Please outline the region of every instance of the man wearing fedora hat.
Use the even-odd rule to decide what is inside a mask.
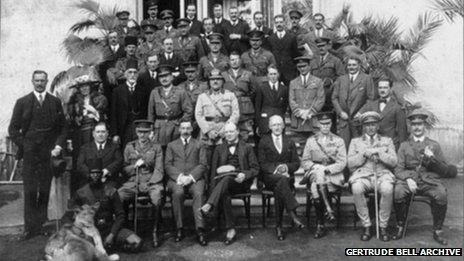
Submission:
[[[383,241],[389,241],[390,237],[387,232],[387,228],[393,202],[393,189],[395,177],[390,170],[396,166],[397,162],[397,157],[392,139],[388,137],[379,136],[378,132],[380,116],[377,112],[371,111],[363,113],[360,118],[363,129],[363,133],[361,137],[354,138],[350,144],[348,152],[348,165],[351,175],[348,181],[351,187],[358,216],[361,221],[363,228],[363,232],[361,236],[361,240],[366,241],[371,238],[371,221],[365,195],[368,192],[375,191],[375,186],[377,186],[377,190],[380,195],[379,212],[380,239]]]
[[[242,62],[244,66],[247,70],[251,71],[256,78],[257,84],[267,80],[267,70],[268,66],[272,64],[276,65],[276,61],[273,54],[269,51],[262,48],[263,41],[264,37],[264,32],[255,29],[247,33],[250,41],[251,49],[245,52],[241,56]]]
[[[200,40],[197,36],[190,34],[190,20],[186,18],[181,18],[177,20],[177,27],[179,32],[179,36],[173,39],[174,47],[174,52],[179,53],[181,58],[185,61],[197,61],[205,55]]]
[[[202,57],[199,61],[200,67],[200,75],[202,80],[207,80],[210,74],[213,69],[217,69],[221,71],[226,71],[229,67],[229,58],[221,52],[223,45],[223,35],[218,33],[212,33],[207,36],[207,38],[209,41],[208,45],[210,51],[207,55]]]
[[[427,137],[425,133],[425,126],[429,113],[425,110],[420,108],[412,111],[407,117],[411,127],[411,136],[405,142],[401,143],[398,153],[398,164],[395,170],[395,175],[397,179],[394,196],[395,200],[395,208],[398,230],[393,239],[402,239],[404,231],[409,199],[412,193],[429,197],[431,200],[431,209],[433,220],[433,238],[439,243],[443,245],[447,245],[447,240],[443,236],[442,227],[446,216],[447,206],[447,191],[440,179],[455,176],[457,172],[456,167],[451,165],[447,165],[445,160],[439,143]]]
[[[156,30],[160,30],[164,25],[164,21],[163,21],[157,17],[158,13],[159,0],[150,0],[152,1],[148,1],[147,6],[146,4],[147,10],[148,18],[142,20],[141,24],[144,24],[142,23],[147,22],[156,26]]]

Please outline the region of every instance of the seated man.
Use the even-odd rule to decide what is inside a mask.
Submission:
[[[120,248],[125,251],[138,252],[142,246],[142,240],[134,232],[122,227],[125,219],[125,214],[121,200],[115,188],[102,183],[102,161],[99,157],[89,160],[89,171],[88,176],[89,183],[77,190],[76,193],[70,201],[68,206],[72,209],[77,206],[81,206],[85,204],[92,205],[99,203],[99,207],[95,214],[95,225],[102,237],[105,248],[110,248],[113,246]],[[65,212],[61,222],[64,224],[73,222],[73,210]]]
[[[387,227],[390,216],[393,199],[393,186],[396,179],[389,169],[394,168],[397,163],[397,158],[392,139],[388,137],[382,137],[377,133],[379,128],[380,116],[377,112],[369,111],[361,115],[360,119],[363,126],[363,135],[352,140],[348,152],[348,164],[351,174],[349,181],[354,198],[354,202],[356,207],[358,216],[364,228],[363,232],[361,236],[361,240],[366,241],[371,238],[371,221],[365,195],[365,193],[374,191],[376,185],[380,194],[379,217],[380,236],[382,241],[389,241],[390,238],[387,232]]]
[[[149,195],[153,208],[154,221],[153,236],[153,246],[158,248],[160,241],[157,235],[159,222],[162,209],[162,193],[164,189],[162,181],[164,176],[163,157],[161,146],[151,141],[149,137],[152,127],[153,122],[146,120],[135,120],[137,140],[129,142],[126,146],[124,152],[124,162],[123,173],[130,178],[118,190],[119,195],[125,206],[130,204],[137,193],[144,193]]]
[[[324,224],[325,219],[324,214],[326,211],[329,222],[335,220],[334,214],[330,204],[329,192],[332,193],[339,191],[344,182],[343,170],[346,166],[346,148],[343,139],[336,135],[330,132],[332,125],[332,113],[322,112],[316,115],[319,132],[307,140],[304,150],[302,160],[302,166],[305,171],[305,175],[303,179],[300,183],[305,184],[307,182],[316,211],[316,220],[317,226],[314,238],[319,238],[323,237],[325,233]]]
[[[395,210],[398,228],[398,233],[392,237],[396,240],[402,238],[403,234],[408,205],[408,198],[417,194],[426,196],[431,199],[431,210],[433,218],[433,238],[439,243],[443,245],[447,245],[447,240],[442,237],[442,227],[446,215],[447,207],[447,191],[439,179],[442,177],[452,177],[456,175],[456,166],[448,166],[445,162],[440,146],[437,142],[425,136],[425,123],[428,113],[422,109],[417,109],[408,114],[408,120],[410,121],[412,136],[406,141],[401,144],[398,153],[398,164],[395,170],[395,175],[397,179],[394,195],[395,201]]]
[[[292,140],[283,134],[284,127],[285,127],[283,118],[278,115],[272,115],[269,120],[269,127],[272,133],[266,135],[260,140],[258,148],[258,157],[263,181],[266,187],[274,192],[275,198],[275,205],[277,221],[276,224],[276,234],[279,241],[284,239],[282,228],[283,208],[286,208],[294,223],[300,228],[304,228],[304,226],[298,219],[296,213],[296,209],[299,205],[294,196],[291,189],[294,181],[294,172],[299,169],[300,163],[295,144]]]
[[[204,215],[208,215],[212,209],[220,207],[224,215],[227,232],[226,238],[224,242],[227,245],[231,244],[235,238],[236,232],[234,225],[231,196],[235,194],[244,193],[249,191],[254,179],[257,175],[259,171],[259,165],[252,147],[239,139],[239,132],[237,127],[234,123],[228,122],[224,125],[225,137],[225,142],[216,146],[213,155],[211,169],[211,187],[212,191],[205,205],[201,207],[200,211]],[[240,173],[234,176],[226,175],[221,177],[217,167],[231,165],[233,169]]]
[[[205,176],[207,169],[207,163],[206,152],[200,141],[196,140],[192,136],[193,127],[191,121],[182,121],[179,126],[180,134],[180,138],[169,143],[166,150],[165,165],[166,173],[169,177],[167,184],[167,188],[172,194],[172,206],[177,229],[175,240],[177,243],[183,239],[183,223],[184,195],[187,190],[193,198],[192,207],[194,211],[195,226],[197,233],[197,239],[200,245],[205,246],[207,243],[204,233],[204,223],[202,215],[197,211],[201,206],[204,200],[205,180]]]

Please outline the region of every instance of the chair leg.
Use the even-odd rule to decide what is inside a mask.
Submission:
[[[310,196],[308,192],[306,192],[306,214],[307,222],[307,226],[310,227],[310,211],[312,206]]]
[[[337,229],[339,229],[341,225],[341,197],[339,193],[338,195],[336,195],[337,212]]]
[[[357,221],[358,217],[357,213],[356,206],[357,205],[353,204],[354,209],[353,210],[353,225],[356,230],[357,227]]]
[[[262,224],[264,229],[266,226],[265,221],[266,223],[266,199],[264,194],[262,194]]]
[[[267,217],[271,217],[272,213],[271,206],[271,198],[272,198],[271,196],[267,196]],[[274,203],[275,205],[275,202]]]
[[[250,214],[251,210],[251,197],[246,197],[246,209],[247,221],[248,229],[251,229],[251,212]]]

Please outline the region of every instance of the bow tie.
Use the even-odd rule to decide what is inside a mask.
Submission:
[[[380,101],[378,102],[383,103],[387,103],[387,99],[386,98],[382,98],[378,100]]]
[[[227,143],[228,148],[232,147],[236,147],[238,143]]]

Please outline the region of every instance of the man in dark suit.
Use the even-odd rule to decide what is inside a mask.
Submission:
[[[392,139],[397,151],[401,143],[406,140],[408,135],[405,114],[392,92],[391,87],[392,82],[388,79],[385,78],[378,81],[378,91],[380,98],[373,101],[369,101],[359,110],[360,114],[369,111],[377,111],[381,116],[381,120],[379,124],[379,129],[378,131],[380,135],[392,138]]]
[[[23,236],[26,240],[42,232],[42,224],[47,221],[47,209],[52,175],[50,167],[50,158],[59,156],[63,147],[66,133],[65,122],[65,118],[60,100],[52,95],[46,93],[46,86],[48,82],[48,76],[45,71],[37,70],[32,73],[32,83],[34,87],[34,91],[16,101],[8,130],[10,138],[18,147],[17,159],[23,158],[23,170],[22,174],[24,189],[24,212],[25,232]]]
[[[161,84],[159,81],[157,73],[157,69],[159,64],[159,54],[153,53],[151,53],[147,56],[145,64],[146,63],[147,70],[141,73],[140,74],[138,78],[138,84],[142,87],[149,93],[156,87],[160,86]]]
[[[180,138],[169,143],[166,150],[165,165],[166,173],[170,179],[167,182],[167,188],[172,194],[172,204],[177,230],[175,241],[178,242],[182,240],[184,236],[183,229],[183,214],[185,194],[188,191],[193,198],[192,208],[195,221],[195,226],[197,234],[197,239],[200,245],[205,246],[207,243],[204,231],[204,221],[202,215],[198,210],[202,205],[204,199],[205,181],[205,177],[207,169],[207,165],[206,152],[200,141],[196,140],[191,135],[193,130],[191,121],[182,121],[179,128]]]
[[[263,48],[269,50],[270,48],[268,40],[269,36],[273,34],[273,30],[270,28],[264,25],[264,16],[262,12],[260,11],[256,11],[253,16],[253,20],[256,27],[254,29],[258,31],[260,31],[264,33],[263,44]]]
[[[267,134],[269,131],[269,126],[268,119],[273,115],[280,115],[283,119],[285,116],[285,114],[288,108],[288,87],[283,84],[284,83],[278,81],[280,75],[278,70],[275,65],[270,65],[267,69],[268,73],[267,76],[269,81],[263,82],[259,84],[255,91],[255,110],[258,128],[258,134],[261,136]]]
[[[220,34],[225,35],[226,31],[225,30],[225,26],[230,24],[230,21],[224,18],[223,17],[223,12],[222,5],[220,4],[214,4],[213,7],[213,14],[214,16],[213,21],[214,27],[213,31]]]
[[[247,22],[239,19],[238,12],[238,7],[231,7],[229,10],[230,23],[229,23],[224,26],[225,34],[224,33],[225,41],[225,47],[229,54],[233,51],[237,51],[240,55],[249,49],[249,39],[247,33],[251,30]]]
[[[77,166],[76,170],[79,177],[78,182],[79,187],[83,186],[88,179],[88,175],[90,172],[89,166],[90,162],[96,158],[102,158],[103,171],[102,181],[110,185],[115,186],[121,181],[119,176],[123,161],[122,155],[118,146],[108,140],[108,132],[107,125],[103,122],[96,124],[92,132],[94,141],[85,144],[81,147],[77,161]]]
[[[224,242],[227,245],[231,244],[235,238],[236,234],[232,209],[231,199],[231,195],[242,193],[249,191],[254,179],[258,175],[259,169],[259,165],[252,146],[238,139],[239,132],[237,126],[233,123],[229,122],[224,125],[225,135],[225,142],[215,147],[213,155],[211,169],[211,193],[205,205],[202,206],[200,210],[203,215],[208,215],[212,210],[220,207],[224,215],[227,231],[226,238]],[[221,178],[221,168],[229,166],[231,170],[239,173],[235,176],[228,175]]]
[[[271,134],[265,136],[260,140],[258,148],[258,159],[260,164],[261,176],[266,188],[274,191],[276,214],[277,219],[276,226],[276,234],[279,241],[283,240],[284,236],[282,230],[282,223],[284,206],[294,222],[300,229],[305,227],[298,219],[296,213],[296,209],[299,205],[292,192],[292,188],[294,180],[294,172],[299,168],[300,163],[295,144],[291,139],[283,135],[285,125],[282,117],[278,115],[270,116],[269,123],[269,127],[271,130]]]
[[[174,76],[173,85],[177,85],[186,79],[182,72],[183,72],[183,67],[182,69],[183,64],[185,61],[184,60],[179,53],[174,52],[174,38],[165,38],[163,41],[163,51],[159,56],[159,58],[160,64],[165,65],[170,65],[174,70],[172,74]]]
[[[203,26],[202,22],[198,21],[196,17],[196,5],[193,3],[191,3],[187,5],[186,10],[186,18],[189,19],[190,23],[190,27],[189,34],[199,37],[201,33],[203,30]]]
[[[285,19],[283,15],[276,15],[274,18],[274,23],[277,31],[268,38],[268,42],[270,46],[270,50],[274,56],[277,63],[277,66],[281,75],[281,80],[284,84],[288,86],[289,82],[294,79],[297,75],[296,67],[293,61],[298,55],[298,51],[297,47],[296,36],[292,33],[285,31]]]
[[[138,75],[138,69],[137,62],[133,60],[127,60],[125,74],[126,82],[120,85],[113,90],[111,109],[110,126],[110,133],[113,138],[113,142],[118,143],[123,147],[130,141],[136,139],[135,130],[133,123],[135,120],[147,118],[147,110],[149,94],[149,91],[137,83]]]
[[[357,120],[360,116],[359,109],[369,100],[374,100],[375,92],[372,77],[360,71],[361,65],[361,61],[359,57],[348,57],[347,64],[347,68],[348,74],[339,77],[335,82],[332,97],[332,103],[338,116],[337,121],[337,135],[344,139],[346,147],[348,148],[352,138],[360,136],[361,132],[359,124]]]

